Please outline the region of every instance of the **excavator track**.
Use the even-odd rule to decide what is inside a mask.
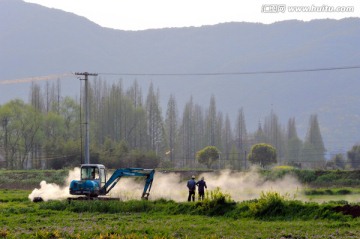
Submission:
[[[68,202],[73,201],[121,201],[121,198],[107,197],[89,197],[83,196],[81,197],[68,197],[67,200]]]
[[[105,197],[89,197],[84,196],[80,197],[68,197],[67,200],[68,202],[75,201],[119,201],[123,200],[121,198]],[[36,197],[34,198],[33,198],[32,202],[38,203],[46,201],[41,197]]]

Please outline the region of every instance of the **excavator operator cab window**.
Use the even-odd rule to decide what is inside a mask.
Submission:
[[[105,184],[106,182],[106,178],[105,169],[104,168],[100,168],[99,176],[100,175],[101,184]]]
[[[82,167],[81,170],[81,179],[84,180],[88,180],[99,179],[99,169],[96,167]]]

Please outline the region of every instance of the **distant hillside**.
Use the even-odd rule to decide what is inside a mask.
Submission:
[[[205,73],[285,70],[360,65],[360,18],[337,20],[319,20],[307,22],[295,21],[286,21],[268,25],[251,23],[228,23],[211,26],[134,31],[123,31],[104,28],[82,17],[69,13],[23,2],[19,0],[0,0],[0,80],[15,79],[24,77],[83,71],[106,73]],[[181,113],[184,105],[193,95],[194,102],[207,106],[212,94],[216,96],[217,109],[233,119],[239,108],[243,107],[249,132],[254,131],[261,120],[273,109],[285,127],[289,117],[295,117],[300,136],[304,138],[308,125],[308,120],[311,114],[317,113],[326,147],[330,152],[347,151],[355,143],[360,142],[358,131],[360,127],[359,110],[360,97],[358,93],[360,69],[347,70],[273,74],[190,76],[142,76],[100,75],[104,79],[114,80],[122,78],[125,86],[131,84],[136,78],[142,86],[145,94],[150,81],[159,89],[164,110],[170,94],[174,94]],[[0,85],[0,104],[16,97],[27,98],[29,84]],[[75,78],[63,80],[63,94],[78,94],[79,83]]]

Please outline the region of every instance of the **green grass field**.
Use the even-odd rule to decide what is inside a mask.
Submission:
[[[182,203],[164,200],[148,201],[70,201],[52,201],[37,203],[31,202],[27,197],[31,191],[25,190],[0,190],[0,238],[125,238],[129,239],[138,238],[275,238],[360,238],[360,220],[336,212],[332,209],[340,203],[329,203],[325,204],[311,203],[305,203],[288,199],[276,193],[264,193],[259,199],[238,203],[229,202],[227,196],[218,191],[204,202]]]
[[[236,202],[225,192],[212,188],[207,195],[207,200],[193,203],[183,202],[177,202],[167,199],[154,199],[147,201],[140,200],[120,201],[51,201],[36,203],[30,201],[28,197],[34,188],[43,180],[67,187],[64,179],[68,174],[68,170],[52,170],[14,171],[0,170],[0,238],[122,238],[126,239],[143,238],[265,238],[299,239],[314,238],[360,238],[360,206],[359,201],[360,189],[356,188],[358,180],[358,174],[354,172],[328,172],[296,171],[290,172],[299,174],[298,178],[306,186],[299,191],[299,197],[294,198],[274,192],[264,192],[255,199],[243,200]],[[270,180],[275,180],[284,176],[282,171],[267,171],[262,174]],[[355,217],[341,213],[345,205]],[[181,182],[177,187],[183,187]]]

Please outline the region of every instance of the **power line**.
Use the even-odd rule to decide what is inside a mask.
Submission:
[[[343,70],[360,69],[360,66],[343,66],[339,67],[335,67],[313,68],[301,69],[279,70],[257,71],[250,71],[228,72],[210,72],[188,73],[124,73],[108,73],[110,72],[97,73],[100,75],[106,75],[129,76],[210,76],[233,75],[248,75],[271,74],[277,74],[294,73],[311,72],[330,71]]]
[[[119,73],[104,72],[96,74],[97,73],[91,73],[91,75],[102,75],[125,76],[210,76],[243,75],[249,75],[272,74],[300,73],[307,72],[313,72],[330,71],[345,70],[360,69],[360,65],[355,65],[353,66],[338,66],[334,67],[312,68],[297,69],[283,70],[277,70],[255,71],[249,71],[227,72],[201,72],[195,73],[197,72],[191,73],[130,73],[122,72],[124,73],[119,72]],[[66,72],[66,73],[41,76],[30,77],[8,80],[0,80],[0,84],[10,84],[23,83],[37,81],[44,81],[59,78],[70,77],[68,76],[74,75],[85,74],[83,73],[72,73]]]

